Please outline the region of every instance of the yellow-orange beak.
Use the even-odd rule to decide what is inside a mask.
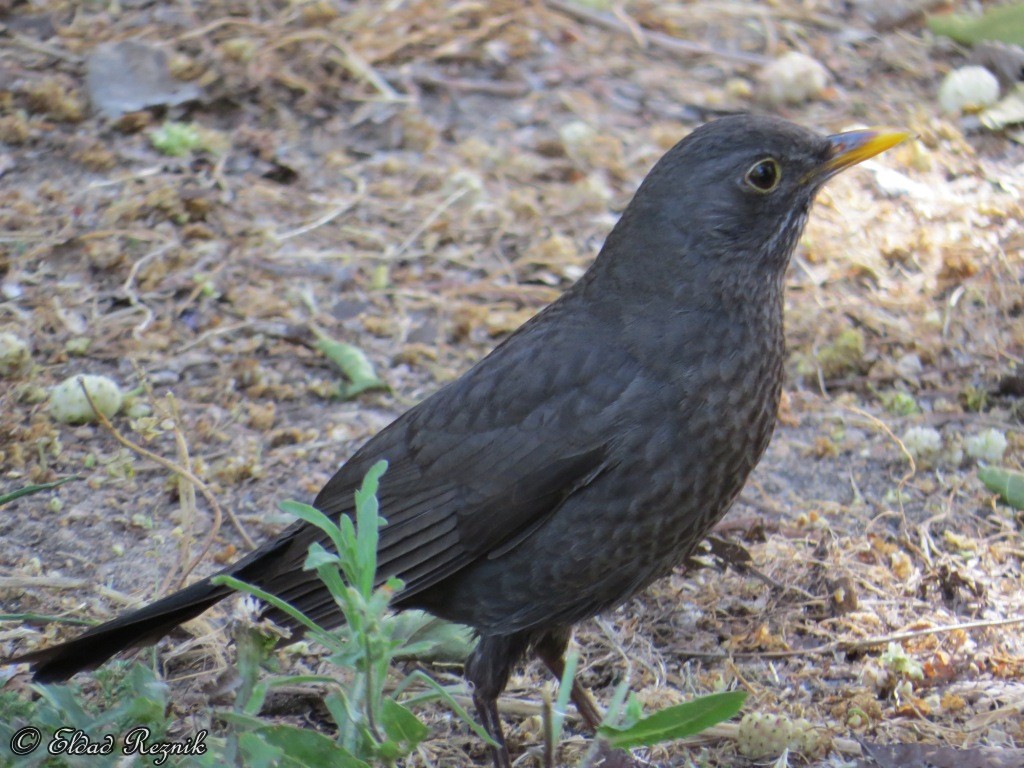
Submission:
[[[883,152],[897,145],[911,137],[910,133],[885,129],[865,129],[835,134],[828,137],[831,151],[831,157],[809,174],[817,179],[822,181],[853,165]]]

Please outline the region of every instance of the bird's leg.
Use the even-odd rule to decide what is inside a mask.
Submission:
[[[547,632],[535,645],[534,649],[538,657],[560,682],[563,678],[565,669],[564,654],[567,647],[570,635],[568,631]],[[603,720],[603,715],[595,702],[588,692],[574,675],[571,686],[570,697],[583,720],[591,730],[596,731]]]
[[[510,754],[506,745],[497,706],[497,699],[505,687],[512,669],[527,647],[529,638],[525,635],[515,634],[504,636],[483,636],[466,661],[463,675],[473,688],[473,700],[483,727],[498,746],[490,748],[494,768],[511,768]]]
[[[497,706],[497,698],[486,697],[479,695],[474,691],[473,700],[482,725],[488,734],[498,745],[490,747],[494,768],[511,768],[511,758],[504,737]]]
[[[570,630],[550,631],[534,644],[534,649],[537,655],[560,682],[563,678],[565,669],[564,655],[570,636]],[[574,675],[570,692],[570,696],[581,717],[595,733],[602,722],[604,716],[596,703],[587,691]],[[606,741],[598,737],[597,750],[594,765],[600,765],[606,768],[640,768],[641,764],[626,750],[614,748]]]

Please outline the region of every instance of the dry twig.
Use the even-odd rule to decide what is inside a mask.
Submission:
[[[213,510],[214,521],[199,554],[195,556],[184,570],[182,578],[186,577],[208,553],[219,530],[224,515],[219,504],[207,485],[189,470],[141,446],[124,436],[96,406],[94,400],[80,379],[79,384],[99,423],[122,445],[130,450],[155,462],[169,471],[186,479],[199,489]],[[234,526],[247,545],[252,549],[256,546],[234,514],[229,509],[228,516]]]
[[[612,31],[629,35],[632,39],[637,40],[638,36],[657,47],[679,56],[688,57],[698,55],[727,59],[745,64],[761,66],[770,62],[771,58],[764,55],[718,49],[705,44],[681,39],[656,31],[645,29],[634,23],[627,23],[618,17],[590,9],[566,0],[546,0],[548,6],[555,10],[580,20]]]

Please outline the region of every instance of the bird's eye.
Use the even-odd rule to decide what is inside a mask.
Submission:
[[[781,177],[781,170],[777,161],[771,158],[766,158],[753,165],[747,172],[744,178],[745,183],[760,193],[768,193],[775,189]]]

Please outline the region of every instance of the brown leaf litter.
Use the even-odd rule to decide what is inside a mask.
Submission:
[[[577,633],[584,682],[606,701],[624,674],[649,709],[732,686],[751,692],[745,709],[807,719],[831,738],[830,765],[940,759],[953,754],[964,768],[984,753],[1023,747],[1021,515],[996,504],[980,483],[965,439],[994,427],[1009,440],[1002,464],[1019,469],[1024,444],[1018,393],[1004,389],[1024,355],[1020,204],[1022,149],[996,135],[967,135],[937,113],[934,90],[961,55],[930,39],[915,16],[873,29],[876,2],[629,2],[595,10],[558,1],[212,2],[68,5],[41,1],[11,11],[0,66],[0,326],[29,342],[34,367],[0,385],[0,488],[80,473],[88,479],[5,507],[0,516],[0,590],[5,610],[104,618],[157,594],[210,544],[199,573],[245,549],[239,530],[217,522],[219,505],[256,541],[280,528],[279,499],[309,499],[344,458],[397,414],[462,371],[580,275],[646,169],[697,121],[723,111],[761,108],[754,99],[759,63],[794,49],[823,62],[833,81],[819,99],[778,113],[828,131],[866,122],[906,126],[918,139],[840,179],[822,194],[788,277],[788,400],[772,448],[720,535],[750,555],[710,556]],[[86,104],[85,60],[97,47],[131,39],[165,47],[169,72],[194,86],[200,102],[103,121]],[[218,694],[203,686],[226,668],[220,613],[213,612],[163,653],[182,734],[200,728]],[[133,444],[125,448],[103,426],[58,427],[46,413],[45,388],[76,372],[102,373],[140,391],[113,426]],[[392,389],[337,403],[337,376],[312,345],[312,327],[364,349]],[[423,710],[433,736],[406,765],[469,766],[485,758],[478,740],[441,708]],[[532,665],[513,679],[504,698],[514,751],[539,751],[542,671]],[[743,766],[727,723],[691,742],[654,748],[648,756],[655,765]],[[177,159],[156,152],[149,137],[168,117],[198,125],[203,147]],[[3,648],[49,642],[64,629],[6,625],[0,632]],[[937,430],[941,447],[929,463],[914,461],[903,437],[915,426]],[[295,719],[295,703],[317,700],[313,689],[268,702],[278,717]],[[572,719],[561,754],[569,765],[583,743]],[[177,481],[166,461],[186,467],[199,483]],[[295,669],[317,669],[316,655],[291,660]],[[434,668],[439,680],[457,682],[457,669]]]

